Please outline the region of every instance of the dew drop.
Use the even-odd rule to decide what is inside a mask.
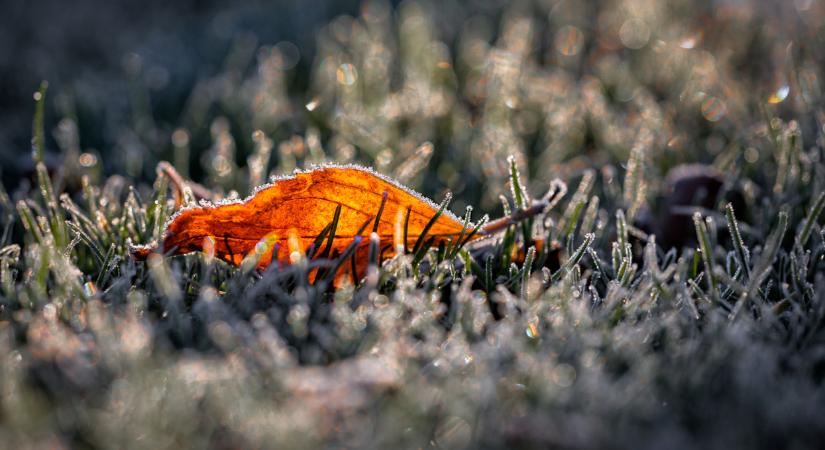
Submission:
[[[268,247],[266,240],[260,240],[255,246],[255,252],[262,255],[263,254],[267,251]]]
[[[350,86],[356,82],[357,78],[357,71],[353,65],[348,63],[346,63],[339,66],[336,72],[336,77],[338,82],[343,85]]]
[[[709,96],[701,103],[701,111],[704,118],[711,122],[715,122],[721,119],[726,114],[727,110],[725,102],[717,97]]]
[[[78,161],[80,165],[87,168],[95,166],[97,163],[97,157],[91,153],[86,152],[79,155]]]
[[[783,85],[770,95],[768,99],[768,103],[772,104],[776,104],[780,103],[785,100],[788,96],[790,89],[788,85]]]
[[[97,288],[94,282],[90,281],[85,283],[84,282],[83,289],[84,295],[87,297],[92,297],[96,295],[97,293]]]
[[[532,339],[538,338],[539,334],[537,325],[535,322],[531,322],[528,326],[525,332],[528,337]]]
[[[582,48],[584,40],[582,32],[576,26],[564,26],[555,34],[555,47],[558,52],[565,56],[573,56],[579,53]]]

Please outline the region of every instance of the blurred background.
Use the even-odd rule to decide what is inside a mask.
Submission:
[[[118,175],[150,182],[158,160],[169,160],[184,174],[224,192],[244,196],[268,175],[324,161],[368,164],[436,197],[448,189],[457,194],[456,210],[469,203],[493,210],[504,187],[506,156],[513,154],[539,191],[554,177],[569,179],[589,167],[604,167],[606,178],[635,151],[654,191],[668,168],[683,162],[706,162],[747,172],[749,165],[774,162],[774,158],[738,138],[755,130],[733,125],[764,123],[764,116],[795,117],[820,107],[823,66],[823,3],[810,0],[778,1],[529,0],[420,1],[219,2],[215,1],[145,2],[80,0],[69,7],[60,1],[6,2],[0,24],[0,149],[3,184],[12,192],[34,169],[29,155],[35,92],[43,79],[49,82],[46,104],[47,157],[53,167],[65,165],[69,185],[73,174]],[[808,135],[818,128],[816,113],[797,124]]]
[[[123,127],[128,127],[136,88],[145,101],[144,105],[164,127],[175,126],[192,89],[199,81],[220,74],[232,49],[249,51],[239,63],[249,64],[258,46],[285,42],[293,50],[294,70],[307,76],[312,59],[316,31],[338,14],[358,14],[358,1],[317,1],[310,7],[287,1],[258,2],[180,1],[112,1],[80,0],[69,7],[62,2],[46,0],[24,1],[3,2],[3,14],[0,18],[0,153],[5,161],[4,182],[20,175],[18,171],[26,166],[25,155],[29,150],[34,103],[32,96],[43,79],[50,83],[50,97],[47,114],[52,128],[66,115],[82,129],[81,145],[112,153]],[[53,152],[58,150],[52,135],[49,143]],[[249,67],[236,67],[230,69],[248,71]]]

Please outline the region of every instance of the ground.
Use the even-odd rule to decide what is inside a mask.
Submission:
[[[55,448],[817,448],[825,437],[825,288],[823,212],[825,205],[825,102],[823,98],[825,7],[817,2],[713,2],[618,0],[599,2],[367,2],[349,12],[296,35],[257,33],[268,14],[299,23],[302,8],[258,4],[181,17],[181,30],[158,34],[159,17],[124,26],[135,45],[119,55],[122,71],[97,71],[82,58],[60,68],[60,82],[43,83],[26,106],[3,111],[3,156],[0,219],[0,439],[11,448]],[[216,259],[220,251],[136,255],[136,246],[160,241],[175,213],[198,202],[242,200],[270,179],[325,164],[368,166],[450,211],[437,218],[497,224],[485,239],[440,243],[424,230],[394,256],[364,230],[363,269],[337,283],[318,269],[347,260],[302,246],[277,264],[259,265],[255,252]],[[318,243],[338,241],[336,216],[307,208],[301,216],[329,226]],[[171,63],[177,54],[191,54],[187,68]],[[1,69],[25,80],[23,65]]]

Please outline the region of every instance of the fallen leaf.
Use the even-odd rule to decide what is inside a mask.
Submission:
[[[429,224],[426,236],[435,246],[471,237],[472,223],[465,229],[462,221],[446,209],[430,224],[439,209],[435,204],[400,184],[371,170],[356,166],[324,166],[312,170],[295,172],[292,176],[281,178],[259,188],[246,200],[214,204],[203,202],[199,206],[182,209],[170,219],[160,243],[132,248],[133,255],[140,259],[155,251],[167,254],[181,254],[202,251],[238,266],[253,251],[258,258],[257,267],[263,269],[276,260],[282,264],[288,264],[303,256],[332,221],[339,207],[340,211],[334,236],[325,238],[313,254],[336,259],[354,244],[354,264],[342,264],[336,281],[338,285],[342,275],[353,277],[363,276],[369,260],[370,237],[377,238],[381,254],[384,258],[396,255],[396,246],[412,249]],[[405,224],[407,232],[405,243],[401,230]]]

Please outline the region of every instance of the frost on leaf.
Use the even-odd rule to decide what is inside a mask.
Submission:
[[[369,236],[374,230],[380,239],[382,256],[389,257],[395,255],[399,217],[404,219],[402,225],[406,230],[406,247],[411,249],[439,209],[432,202],[392,180],[363,167],[353,166],[326,166],[306,171],[296,171],[293,176],[278,179],[260,188],[246,200],[215,204],[203,203],[199,206],[182,209],[170,219],[160,243],[132,249],[138,259],[154,251],[174,255],[207,250],[215,257],[236,265],[252,252],[257,252],[259,268],[264,269],[273,261],[289,265],[291,255],[297,251],[304,254],[332,221],[340,204],[341,210],[332,240],[324,239],[321,247],[329,246],[326,255],[331,258],[339,256],[360,236],[355,252],[355,264],[342,264],[339,275],[350,275],[353,267],[362,276],[369,259]],[[427,239],[433,239],[434,245],[458,239],[464,229],[462,221],[448,211],[444,211],[426,231]]]

